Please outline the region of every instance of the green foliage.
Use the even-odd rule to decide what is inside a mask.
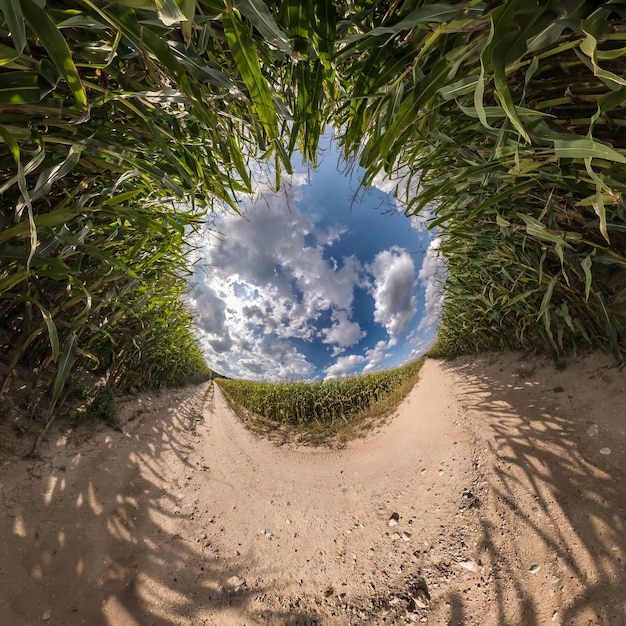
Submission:
[[[406,213],[428,212],[441,237],[440,251],[449,272],[444,289],[446,299],[436,352],[447,355],[501,348],[546,349],[557,355],[583,344],[608,348],[619,358],[624,339],[626,272],[626,182],[623,165],[626,159],[625,72],[626,11],[622,3],[563,2],[552,0],[540,3],[511,0],[504,2],[406,3],[384,10],[380,2],[353,16],[336,60],[345,100],[336,117],[347,157],[356,157],[367,170],[364,181],[368,185],[380,170],[407,178]]]
[[[189,236],[215,202],[236,208],[235,195],[251,190],[247,161],[261,149],[289,168],[289,158],[277,135],[291,115],[275,96],[276,82],[267,67],[288,68],[291,51],[286,36],[261,2],[237,2],[238,8],[213,2],[189,2],[175,11],[176,3],[103,3],[48,0],[44,11],[33,0],[3,1],[0,8],[0,326],[10,333],[8,365],[0,382],[0,393],[4,390],[17,363],[53,370],[48,416],[50,420],[71,371],[77,367],[97,368],[117,387],[180,384],[210,375],[195,339],[192,318],[181,303],[190,261]],[[262,24],[274,34],[268,43],[253,33],[251,26]],[[284,45],[273,47],[282,36]]]
[[[418,360],[401,367],[371,374],[310,382],[287,382],[269,383],[238,380],[219,379],[218,383],[231,401],[266,419],[274,422],[301,425],[313,422],[331,425],[337,421],[348,421],[360,412],[387,398],[404,383],[416,378],[424,360]]]
[[[85,419],[94,419],[103,421],[116,427],[118,426],[118,416],[116,399],[113,390],[107,386],[101,386],[96,392],[94,396],[87,406],[85,413]]]
[[[192,319],[181,302],[190,263],[189,237],[216,202],[237,209],[236,197],[251,190],[251,159],[275,159],[278,184],[296,149],[314,164],[320,134],[331,120],[348,159],[363,164],[367,186],[380,171],[405,177],[407,215],[429,212],[431,227],[438,229],[448,274],[444,288],[445,305],[437,347],[439,354],[506,348],[547,349],[556,356],[581,345],[603,346],[620,358],[626,325],[626,112],[626,10],[622,2],[505,1],[299,2],[292,0],[191,0],[187,2],[110,2],[47,0],[44,11],[35,0],[0,0],[0,326],[9,336],[1,394],[19,362],[38,368],[50,380],[48,422],[74,368],[88,366],[107,376],[112,386],[177,384],[209,374],[195,340]],[[342,419],[346,411],[338,404],[331,419]],[[297,408],[302,417],[317,407]]]

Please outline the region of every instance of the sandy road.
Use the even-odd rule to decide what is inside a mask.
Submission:
[[[626,503],[624,377],[615,370],[594,378],[598,365],[585,363],[563,375],[541,363],[532,366],[512,356],[444,364],[428,360],[415,388],[384,427],[339,451],[274,444],[249,433],[229,410],[219,390],[203,386],[151,397],[145,393],[126,403],[123,433],[100,427],[94,433],[79,429],[55,434],[35,464],[4,452],[0,458],[0,626],[47,624],[131,625],[391,624],[420,623],[460,625],[545,624],[626,624],[624,507]],[[394,513],[399,524],[388,525]]]

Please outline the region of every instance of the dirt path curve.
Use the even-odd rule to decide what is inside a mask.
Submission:
[[[461,361],[449,365],[427,360],[419,383],[383,428],[339,451],[275,445],[248,432],[229,410],[218,387],[202,386],[153,397],[143,394],[126,404],[124,433],[100,427],[95,434],[79,429],[52,438],[38,463],[0,455],[0,625],[157,625],[206,626],[395,624],[420,623],[460,625],[546,624],[625,625],[624,525],[626,437],[624,421],[624,377],[615,370],[585,387],[592,403],[577,404],[575,375],[586,377],[599,366],[587,363],[564,378],[544,364],[520,366],[519,356]]]

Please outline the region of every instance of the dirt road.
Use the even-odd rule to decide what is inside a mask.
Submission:
[[[126,403],[123,433],[100,427],[95,434],[79,429],[53,435],[37,463],[4,454],[0,462],[0,625],[121,625],[402,624],[409,623],[493,625],[512,624],[626,624],[625,557],[626,547],[626,441],[625,376],[596,356],[558,373],[550,362],[521,360],[516,354],[444,363],[427,360],[419,383],[384,427],[339,451],[274,444],[248,432],[229,410],[218,387],[204,386],[151,397],[145,393]]]

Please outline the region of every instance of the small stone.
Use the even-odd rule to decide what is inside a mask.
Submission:
[[[398,525],[399,523],[399,514],[395,511],[391,516],[388,523],[389,527],[393,527]]]
[[[47,610],[42,616],[42,620],[47,621],[51,619],[51,610]]]
[[[477,572],[478,570],[478,565],[474,559],[467,559],[469,560],[461,561],[460,560],[459,565],[463,568],[469,571],[473,572]]]
[[[539,571],[541,567],[539,564],[535,563],[531,565],[529,569],[529,572],[534,575],[535,574]]]
[[[406,532],[403,532],[401,536],[401,537],[405,542],[409,542],[411,538],[411,537],[410,533]]]
[[[237,576],[231,576],[226,582],[226,587],[230,589],[231,591],[236,592],[240,590],[246,584],[245,580]]]
[[[611,453],[611,452],[610,448],[606,447],[601,449],[600,448],[600,453],[604,455],[610,455]]]
[[[395,532],[391,535],[391,536],[393,540],[397,540],[401,538],[401,535],[399,533]]]
[[[416,607],[422,609],[428,608],[430,605],[430,600],[426,592],[420,588],[416,588],[410,595],[414,602]]]
[[[598,436],[599,432],[599,428],[598,424],[594,423],[589,426],[586,432],[588,436],[594,438]]]

